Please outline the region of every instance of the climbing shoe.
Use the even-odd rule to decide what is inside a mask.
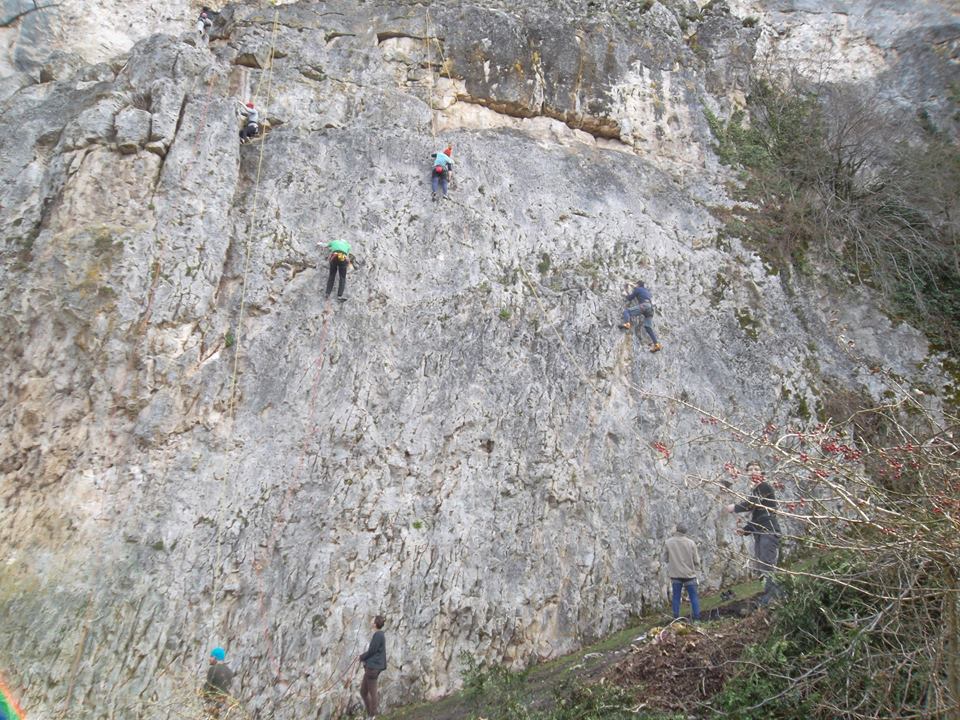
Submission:
[[[650,352],[653,353],[660,351],[662,349],[662,345],[659,343],[655,343],[655,344],[651,346]]]
[[[341,302],[346,302],[348,298],[345,296],[338,296],[337,299]]]
[[[431,198],[432,201],[436,201],[437,199],[437,193],[435,192],[433,192]]]
[[[620,327],[627,330],[631,329],[632,325],[630,322],[625,322],[620,325]]]

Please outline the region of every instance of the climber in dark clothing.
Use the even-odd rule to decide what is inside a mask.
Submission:
[[[351,245],[346,240],[334,240],[326,246],[330,250],[329,261],[329,271],[326,289],[325,298],[329,298],[332,291],[335,279],[339,274],[338,295],[338,300],[343,301],[347,299],[344,295],[347,269],[353,265],[353,257],[351,253]]]
[[[218,647],[212,650],[210,654],[210,665],[202,691],[206,713],[208,718],[219,718],[221,713],[226,707],[229,701],[229,690],[234,673],[225,663],[225,649]]]
[[[378,697],[377,682],[379,674],[387,667],[385,634],[382,629],[385,623],[385,618],[381,615],[377,615],[373,621],[375,631],[370,641],[367,651],[358,657],[358,662],[364,667],[364,674],[360,690],[361,696],[366,710],[367,718],[374,718],[378,713]]]
[[[777,502],[774,490],[764,478],[760,463],[752,460],[745,469],[756,485],[747,499],[739,503],[727,505],[725,509],[732,513],[751,512],[750,520],[740,533],[753,536],[754,542],[755,568],[764,579],[765,587],[760,603],[766,604],[776,597],[780,591],[772,576],[777,567],[781,530],[776,516]]]
[[[657,352],[662,349],[652,326],[652,318],[654,314],[654,307],[651,294],[642,281],[637,281],[633,290],[625,295],[625,302],[628,304],[634,300],[638,300],[638,305],[634,307],[626,307],[623,312],[621,327],[628,330],[632,328],[631,318],[639,315],[643,316],[643,326],[652,341],[650,352]]]

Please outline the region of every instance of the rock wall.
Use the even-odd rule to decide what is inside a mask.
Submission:
[[[511,12],[507,4],[330,1],[222,7],[209,47],[191,37],[148,33],[170,27],[129,1],[144,22],[125,35],[102,14],[92,16],[135,44],[117,59],[112,41],[95,52],[57,27],[58,54],[10,65],[0,120],[2,391],[0,613],[0,665],[32,717],[171,718],[188,713],[209,646],[224,644],[237,671],[236,694],[253,717],[329,717],[352,700],[341,687],[378,611],[387,614],[390,670],[383,680],[387,704],[443,694],[458,685],[460,653],[520,665],[568,652],[661,600],[660,545],[674,522],[686,520],[703,550],[709,587],[744,573],[745,547],[705,479],[744,459],[744,441],[712,426],[691,405],[755,427],[791,422],[831,382],[883,393],[874,365],[939,383],[921,334],[877,315],[868,296],[844,292],[825,281],[792,287],[719,231],[729,175],[714,159],[702,109],[729,106],[741,96],[769,27],[745,22],[721,4],[655,3],[649,8],[541,2]],[[650,354],[642,337],[617,330],[622,282],[641,275],[655,291],[663,352]],[[347,238],[362,262],[348,275],[348,303],[324,303],[326,241]],[[458,166],[450,201],[429,201],[429,154],[450,143]],[[237,144],[236,101],[250,98],[262,107],[271,132],[251,145]],[[950,72],[946,58],[928,74],[931,88]]]

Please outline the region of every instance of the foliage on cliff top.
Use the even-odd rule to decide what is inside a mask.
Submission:
[[[902,111],[892,109],[876,90],[847,86],[816,85],[792,79],[779,85],[762,79],[754,83],[745,109],[724,120],[708,112],[707,116],[721,161],[744,169],[743,197],[752,204],[728,230],[759,251],[773,267],[803,269],[810,258],[831,259],[838,275],[880,290],[890,313],[923,329],[938,347],[960,353],[960,150],[950,132],[937,127],[921,107],[913,124],[903,122]]]

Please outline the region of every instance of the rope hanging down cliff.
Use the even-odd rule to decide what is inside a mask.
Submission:
[[[228,441],[232,439],[234,431],[236,403],[236,390],[240,355],[243,337],[242,332],[245,309],[251,250],[250,232],[245,239],[244,262],[243,266],[239,314],[234,334],[235,346],[227,411],[228,428]],[[212,586],[212,600],[211,623],[216,623],[217,612],[218,582],[221,573],[224,512],[226,497],[226,475],[221,482],[221,492],[218,506],[216,556]],[[251,212],[251,227],[256,228],[259,208],[260,186],[266,139],[264,135],[259,151]],[[273,64],[276,39],[279,26],[279,10],[275,10],[267,73],[267,97],[269,102],[272,91]],[[262,74],[255,93],[257,98],[264,79]]]

